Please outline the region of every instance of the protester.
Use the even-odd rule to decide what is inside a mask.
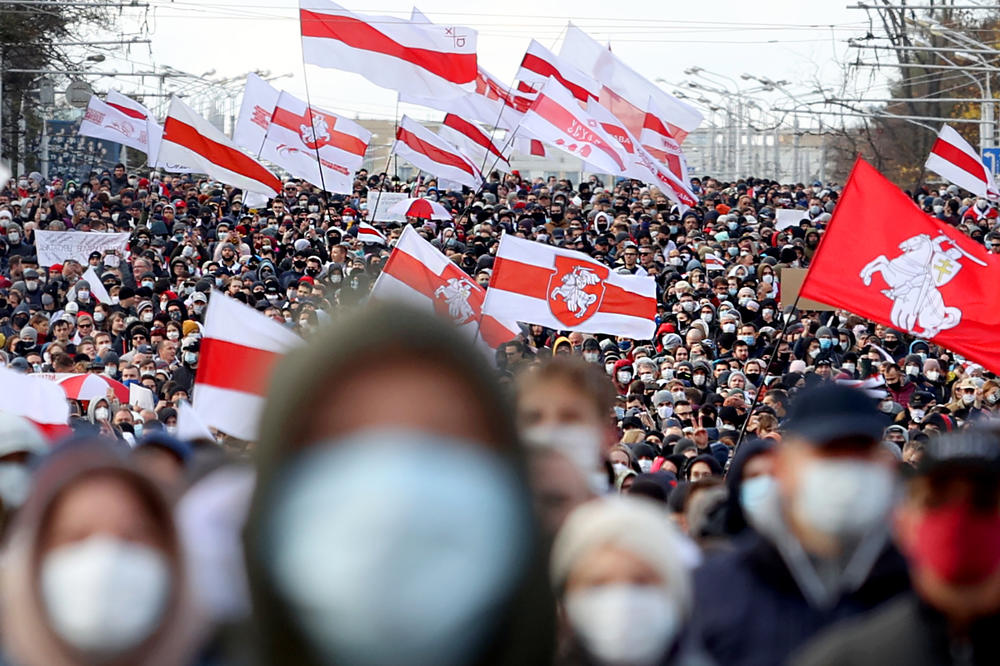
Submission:
[[[975,431],[939,437],[928,445],[915,473],[907,484],[906,497],[898,509],[895,524],[898,542],[910,563],[914,592],[878,611],[838,628],[808,647],[796,662],[805,665],[852,665],[902,663],[921,665],[949,663],[990,664],[1000,661],[1000,648],[996,632],[1000,626],[1000,444],[995,431]]]
[[[512,411],[481,356],[462,336],[434,317],[395,305],[370,308],[334,327],[318,330],[309,345],[285,358],[275,378],[265,414],[257,460],[258,482],[247,529],[246,553],[253,604],[253,632],[242,639],[256,645],[254,660],[264,664],[363,663],[545,663],[550,651],[551,610],[538,551],[541,541],[534,525]],[[322,390],[339,377],[337,391]],[[379,396],[379,400],[357,401],[360,395]]]

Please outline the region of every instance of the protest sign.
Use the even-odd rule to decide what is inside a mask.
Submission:
[[[370,221],[387,222],[405,222],[406,218],[400,214],[390,214],[389,211],[394,205],[408,198],[408,193],[382,192],[381,194],[377,193],[373,193],[369,198],[370,201],[373,197],[377,200],[374,209],[371,213]]]
[[[806,210],[792,209],[776,209],[775,229],[779,231],[791,227],[796,227],[804,219],[808,219],[808,214]]]
[[[68,259],[78,260],[82,264],[86,264],[91,253],[95,251],[104,252],[111,250],[117,250],[125,255],[130,233],[73,232],[51,231],[45,231],[37,230],[35,234],[35,238],[39,265],[46,267],[64,262]]]

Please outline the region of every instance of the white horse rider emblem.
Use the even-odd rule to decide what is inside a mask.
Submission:
[[[581,319],[587,314],[589,308],[600,296],[585,291],[586,287],[600,283],[602,279],[590,269],[582,266],[575,266],[571,273],[563,276],[561,280],[561,286],[554,288],[549,297],[554,300],[557,296],[562,298],[567,308],[576,318]]]
[[[322,114],[311,112],[311,123],[307,122],[300,125],[299,129],[300,135],[307,148],[314,149],[325,144],[330,138],[329,129],[325,118]]]
[[[475,311],[468,301],[473,289],[472,284],[467,280],[459,278],[449,278],[446,284],[438,287],[434,293],[435,297],[443,299],[448,308],[448,315],[458,324],[462,324],[475,317]]]
[[[958,247],[947,235],[940,235],[933,239],[927,234],[921,234],[902,241],[899,245],[902,254],[892,259],[880,255],[865,266],[858,275],[865,285],[870,286],[874,274],[879,271],[890,288],[882,290],[883,294],[893,302],[890,318],[893,325],[915,335],[931,339],[942,331],[958,325],[962,317],[962,312],[959,308],[946,305],[939,288],[951,281],[963,267],[961,261],[964,257],[984,268],[987,264]],[[945,243],[951,246],[945,249]]]

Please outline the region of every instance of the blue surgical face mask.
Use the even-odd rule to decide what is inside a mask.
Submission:
[[[777,484],[774,478],[768,475],[761,475],[744,481],[740,486],[740,503],[745,513],[751,514],[762,507],[770,494],[776,490]]]
[[[744,335],[739,337],[739,339],[744,342],[748,345],[752,346],[755,341],[755,337],[752,335]]]
[[[266,514],[261,542],[252,545],[260,554],[289,615],[324,662],[371,664],[405,663],[454,664],[469,662],[496,628],[498,607],[505,603],[530,556],[530,510],[526,490],[508,460],[482,445],[411,430],[378,429],[360,432],[309,448],[279,473]]]
[[[825,350],[829,349],[832,345],[832,339],[828,338],[818,338],[821,349]]]

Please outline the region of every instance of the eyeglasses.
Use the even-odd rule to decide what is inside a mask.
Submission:
[[[83,329],[89,329],[94,327],[93,323],[82,322],[78,324],[78,328]]]

